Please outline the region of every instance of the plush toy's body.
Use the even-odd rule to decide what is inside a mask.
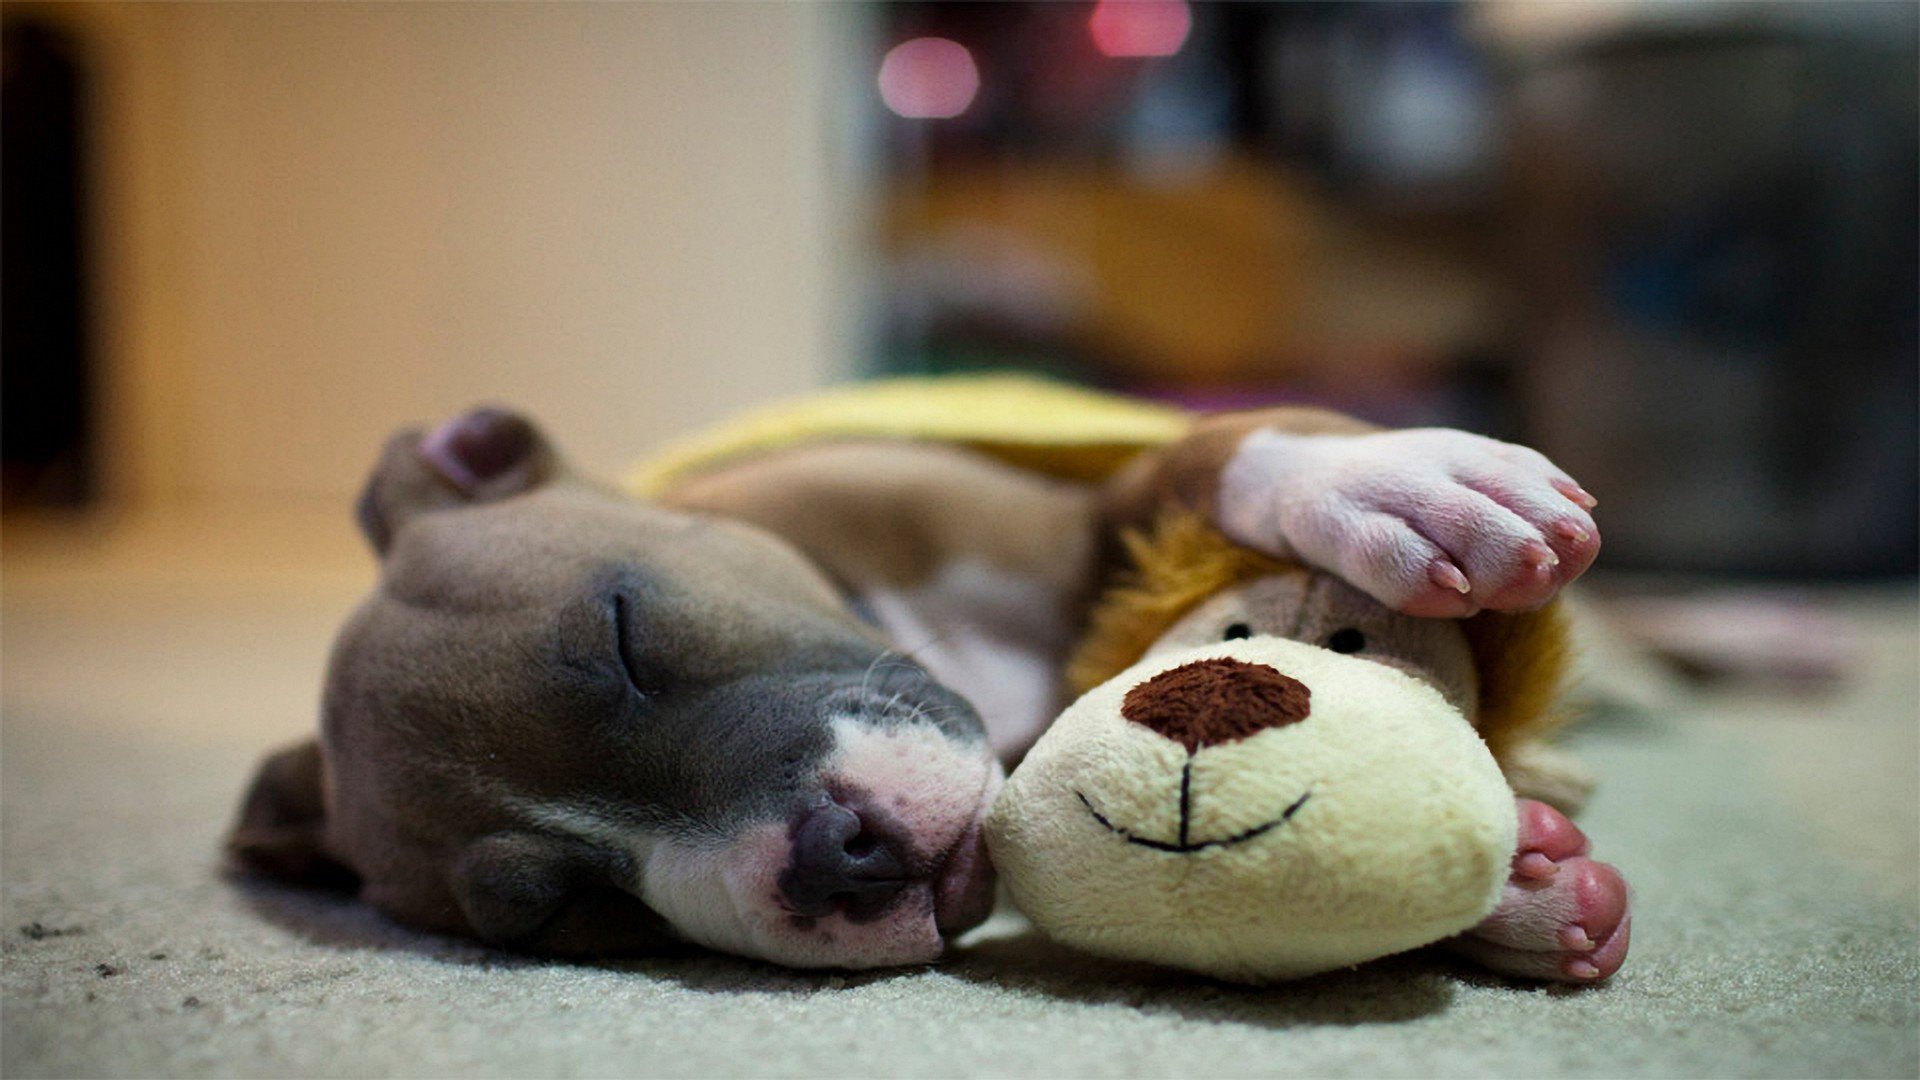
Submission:
[[[361,522],[383,562],[381,586],[343,631],[329,678],[320,740],[269,759],[229,845],[242,864],[291,878],[347,880],[400,919],[528,949],[593,954],[698,944],[801,966],[861,967],[928,960],[984,915],[989,883],[981,830],[1005,763],[1017,762],[1064,704],[1067,661],[1105,681],[1161,638],[1168,647],[1205,641],[1217,606],[1271,587],[1239,575],[1172,604],[1149,597],[1154,619],[1091,602],[1126,559],[1123,538],[1184,513],[1225,559],[1283,557],[1393,614],[1441,671],[1495,654],[1463,641],[1477,612],[1535,609],[1586,567],[1598,546],[1585,493],[1536,453],[1453,431],[1382,432],[1312,409],[1205,418],[1019,379],[869,386],[750,418],[655,463],[625,497],[570,472],[524,419],[486,410],[392,439],[361,504]],[[1562,815],[1499,790],[1498,772],[1480,765],[1479,833],[1432,851],[1422,901],[1375,912],[1368,949],[1401,948],[1496,904],[1460,942],[1495,970],[1588,980],[1611,972],[1624,948],[1624,888]],[[1077,819],[1130,855],[1254,855],[1323,825],[1353,781],[1259,765],[1241,807],[1218,769],[1234,746],[1257,756],[1353,711],[1318,686],[1298,721],[1221,743],[1204,724],[1154,752],[1192,765],[1186,803],[1119,786],[1075,794]],[[1387,717],[1349,716],[1409,769],[1416,730],[1470,759],[1469,714],[1500,750],[1483,670],[1416,682],[1387,667],[1336,655],[1338,680],[1425,704]],[[1257,626],[1239,646],[1276,674],[1300,655],[1299,629]],[[1329,946],[1309,967],[1355,955],[1332,924],[1305,935]],[[1531,738],[1502,752],[1510,780]],[[1273,808],[1291,778],[1316,785]],[[1161,958],[1226,971],[1202,955]],[[1335,828],[1329,858],[1353,846]],[[1281,973],[1263,960],[1240,974]]]
[[[1556,607],[1519,615],[1486,613],[1465,621],[1414,618],[1396,613],[1327,574],[1261,557],[1233,546],[1192,515],[1170,515],[1151,536],[1133,536],[1134,571],[1097,606],[1070,670],[1083,694],[1048,730],[1007,783],[987,824],[990,850],[1018,905],[1049,934],[1090,951],[1187,967],[1225,978],[1254,982],[1317,973],[1440,941],[1476,927],[1500,906],[1518,839],[1514,790],[1493,751],[1535,746],[1550,723],[1565,654],[1565,627]],[[1558,771],[1559,790],[1577,795],[1578,776]],[[1517,779],[1539,782],[1539,770],[1524,772],[1516,754]]]

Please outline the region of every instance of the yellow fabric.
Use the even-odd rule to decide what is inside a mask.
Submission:
[[[1281,638],[1261,636],[1151,656],[1080,698],[1050,727],[1012,775],[989,814],[986,836],[994,863],[1021,911],[1054,939],[1100,955],[1169,964],[1236,981],[1263,982],[1331,970],[1434,942],[1474,926],[1496,906],[1518,832],[1513,799],[1497,764],[1466,720],[1432,686],[1384,665]],[[1125,695],[1160,672],[1215,656],[1269,665],[1309,686],[1312,714],[1302,722],[1194,752],[1122,717]],[[1170,852],[1141,843],[1178,841],[1206,846]],[[1280,822],[1240,842],[1219,842]]]
[[[1192,415],[1177,408],[1089,390],[1026,375],[986,374],[885,380],[856,384],[753,411],[668,448],[635,470],[625,481],[629,492],[641,497],[656,496],[683,478],[745,456],[803,443],[833,439],[881,438],[947,442],[970,446],[1015,465],[1067,479],[1096,480],[1111,474],[1139,451],[1172,441],[1187,431]]]

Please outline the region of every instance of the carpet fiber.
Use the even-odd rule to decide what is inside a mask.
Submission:
[[[365,577],[357,562],[287,565],[273,536],[226,555],[200,551],[204,524],[178,537],[83,545],[8,544],[0,875],[4,883],[0,1067],[8,1077],[64,1075],[1235,1076],[1637,1075],[1912,1076],[1920,1073],[1920,899],[1915,896],[1920,795],[1914,604],[1910,593],[1851,602],[1867,650],[1862,676],[1836,697],[1722,693],[1590,722],[1575,741],[1605,780],[1583,823],[1635,888],[1634,950],[1623,973],[1603,988],[1568,990],[1503,983],[1434,957],[1414,956],[1262,991],[1075,956],[1045,942],[1004,910],[946,965],[880,974],[805,974],[719,957],[582,965],[528,959],[400,929],[353,902],[224,879],[215,852],[240,789],[261,751],[308,729],[327,637]],[[185,570],[168,543],[194,549]]]

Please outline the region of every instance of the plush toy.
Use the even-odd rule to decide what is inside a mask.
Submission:
[[[1566,668],[1567,625],[1557,604],[1526,615],[1484,613],[1465,620],[1418,619],[1396,613],[1329,575],[1234,547],[1192,514],[1175,514],[1147,535],[1129,535],[1130,573],[1097,604],[1068,674],[1082,694],[1040,739],[1008,781],[988,820],[988,847],[1016,903],[1044,933],[1092,953],[1183,967],[1230,980],[1258,982],[1318,973],[1436,942],[1481,923],[1500,901],[1516,844],[1516,790],[1571,809],[1584,795],[1584,780],[1543,745]]]

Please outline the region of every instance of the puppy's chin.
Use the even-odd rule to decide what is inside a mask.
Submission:
[[[836,722],[836,750],[825,766],[818,798],[787,820],[758,823],[719,843],[664,839],[648,855],[641,885],[643,898],[687,939],[714,949],[797,967],[869,968],[932,962],[940,957],[948,941],[986,920],[993,904],[994,879],[982,836],[982,821],[1005,775],[985,746],[956,742],[926,723],[872,727],[853,720]],[[807,859],[807,816],[822,809],[866,823],[900,853],[888,895],[841,902],[829,884],[808,895],[794,886],[795,869]]]

